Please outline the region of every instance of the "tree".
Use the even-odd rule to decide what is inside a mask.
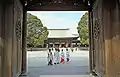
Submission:
[[[43,26],[43,25],[40,19],[39,19],[35,16],[29,13],[27,15],[27,45],[34,47],[38,46],[39,45],[43,45],[44,44],[44,40],[46,40],[49,32],[47,31],[47,27]]]
[[[78,25],[77,29],[80,37],[80,40],[81,44],[87,44],[88,45],[89,44],[89,40],[88,27],[88,12],[86,12],[82,17],[79,22]]]

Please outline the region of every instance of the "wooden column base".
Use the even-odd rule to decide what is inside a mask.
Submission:
[[[21,73],[20,77],[21,76],[27,76],[28,72],[25,72]]]

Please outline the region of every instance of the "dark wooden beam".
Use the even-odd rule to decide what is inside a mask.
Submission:
[[[86,11],[90,8],[89,7],[87,2],[83,2],[82,0],[60,0],[62,1],[58,0],[54,1],[55,0],[43,0],[45,1],[41,0],[29,0],[28,2],[27,0],[27,4],[26,7],[28,11]]]
[[[27,6],[31,6],[36,4],[37,3],[41,3],[43,1],[41,0],[33,0],[31,1],[27,1]]]
[[[90,8],[87,6],[81,5],[77,6],[67,5],[47,5],[43,6],[39,5],[35,5],[37,6],[26,7],[28,11],[86,11]]]
[[[83,4],[85,3],[81,0],[31,0],[27,1],[27,6],[30,6],[35,5],[41,3],[42,4],[47,3],[47,4],[51,3],[55,4],[59,3],[57,4],[64,4],[65,3],[69,4],[73,3],[71,4],[76,3]]]
[[[25,5],[25,0],[20,0],[21,4],[24,5]]]

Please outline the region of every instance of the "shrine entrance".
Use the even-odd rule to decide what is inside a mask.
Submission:
[[[21,74],[25,75],[27,70],[26,47],[26,43],[27,27],[26,23],[27,15],[27,11],[88,11],[89,13],[89,28],[90,56],[90,72],[99,76],[100,77],[119,77],[120,75],[120,66],[119,68],[120,62],[120,13],[120,0],[43,0],[1,0],[0,3],[0,77],[17,77]]]

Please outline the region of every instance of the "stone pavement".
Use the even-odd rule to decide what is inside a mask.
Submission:
[[[26,76],[20,76],[23,77],[91,77],[87,74],[89,74],[89,52],[87,51],[83,51],[71,52],[71,58],[70,62],[67,63],[67,61],[65,64],[61,64],[50,66],[47,65],[47,54],[44,50],[44,52],[40,51],[41,52],[37,51],[33,51],[35,52],[29,52],[27,53],[28,57],[28,75]]]
[[[85,75],[42,75],[39,77],[89,77],[91,76]]]

